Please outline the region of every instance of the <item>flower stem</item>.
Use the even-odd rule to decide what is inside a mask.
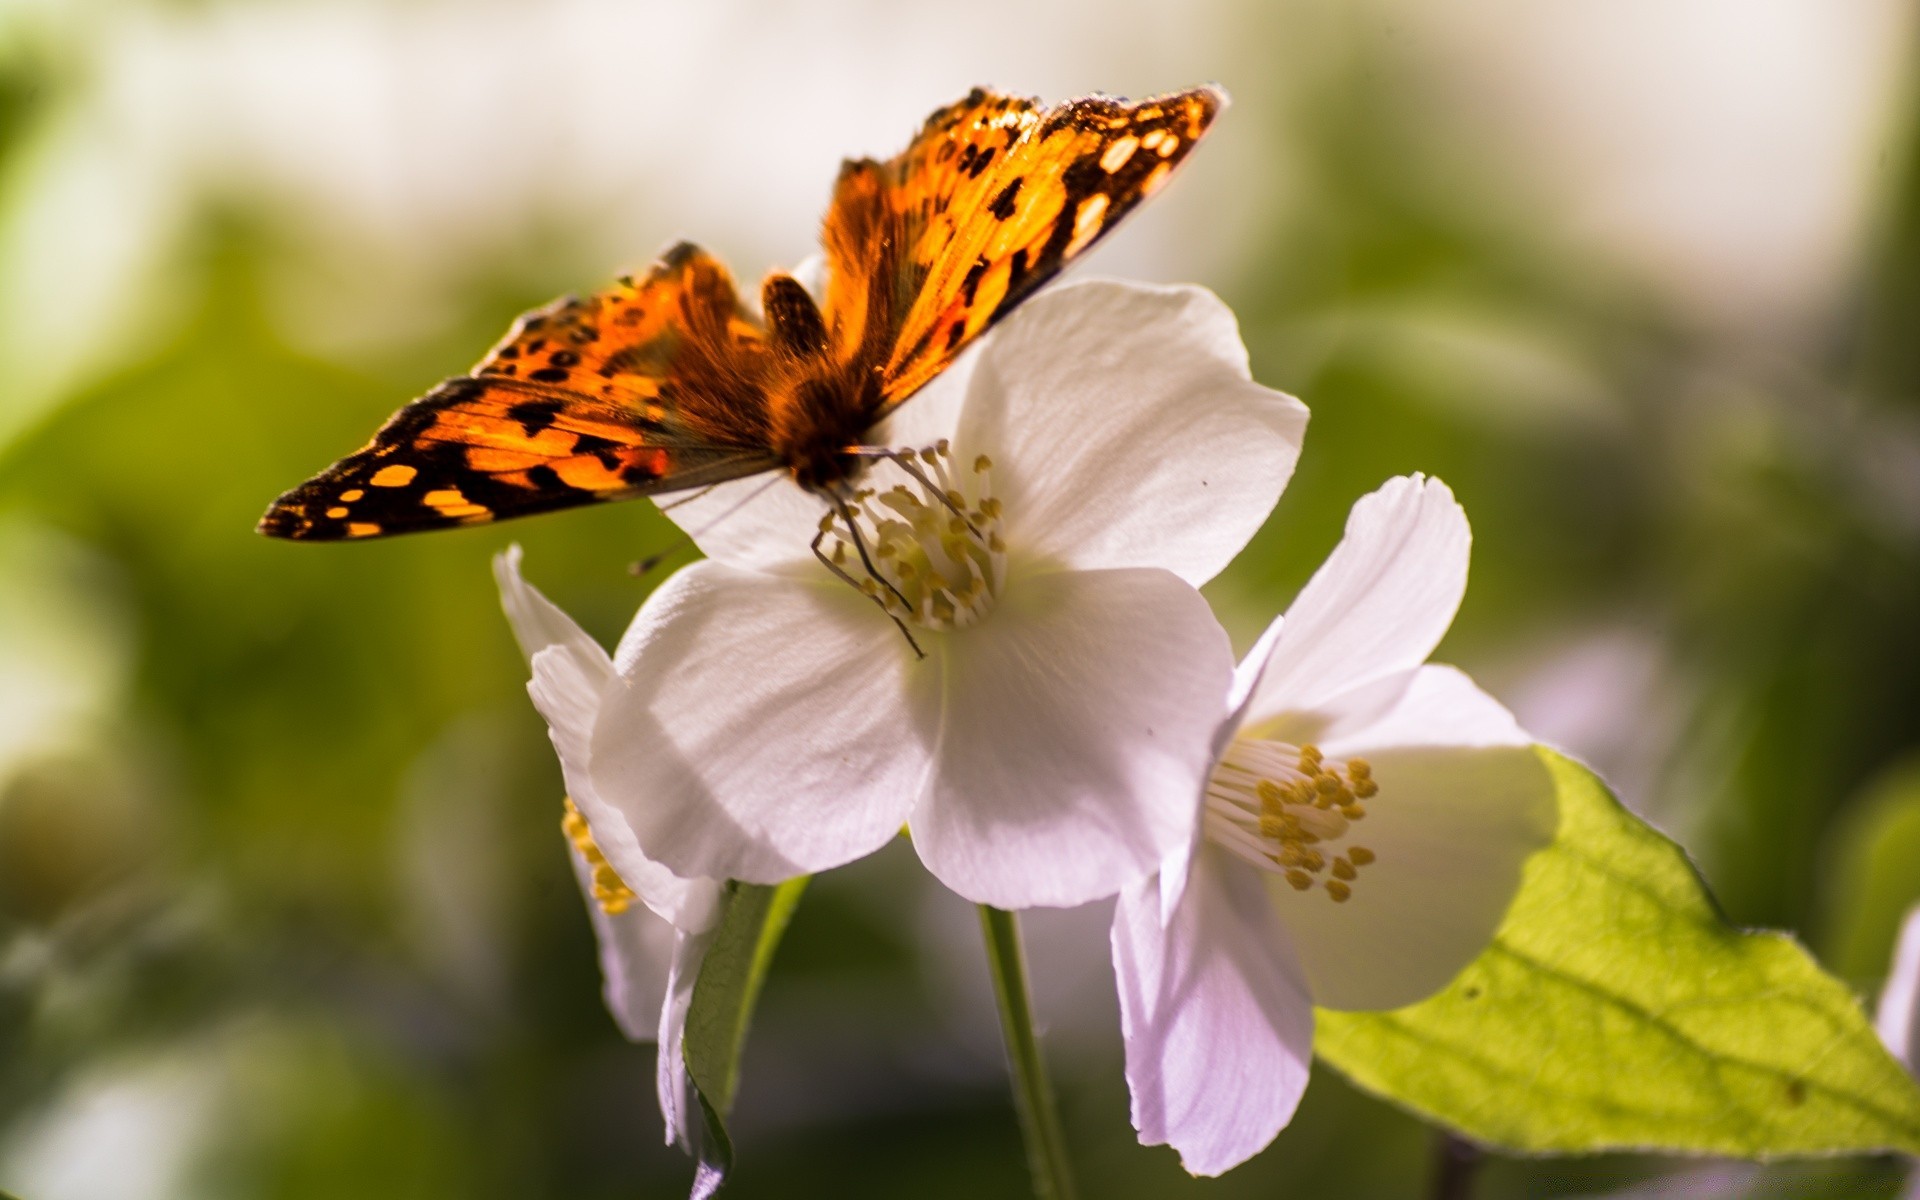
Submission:
[[[1009,1059],[1016,1104],[1037,1200],[1073,1200],[1075,1192],[1056,1105],[1035,1034],[1023,950],[1015,913],[980,904],[982,928],[998,1002],[1003,1036]]]

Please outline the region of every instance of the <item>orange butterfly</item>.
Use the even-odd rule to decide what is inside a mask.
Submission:
[[[693,244],[675,245],[647,275],[582,299],[564,298],[525,315],[469,375],[449,379],[390,418],[366,447],[279,498],[259,523],[260,533],[298,540],[355,539],[491,521],[600,501],[700,487],[776,468],[831,500],[861,470],[864,432],[944,369],[966,345],[1043,285],[1163,183],[1207,130],[1227,98],[1216,88],[1203,87],[1132,103],[1093,95],[1051,107],[978,89],[932,115],[908,148],[893,160],[844,162],[823,227],[828,281],[822,306],[790,274],[770,273],[761,287],[763,322],[742,307],[726,268]]]

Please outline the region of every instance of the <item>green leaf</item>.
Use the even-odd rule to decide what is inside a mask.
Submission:
[[[804,875],[776,886],[731,883],[726,913],[702,962],[690,1002],[684,1034],[684,1058],[703,1116],[705,1131],[698,1148],[699,1162],[692,1191],[693,1200],[704,1200],[719,1190],[732,1166],[732,1147],[726,1126],[739,1076],[739,1062],[757,997],[775,951],[808,880]]]
[[[1489,950],[1440,994],[1414,1006],[1387,1013],[1320,1013],[1317,1051],[1361,1086],[1478,1140],[1530,1152],[1581,1152],[1628,1148],[1760,1157],[1887,1150],[1920,1153],[1920,1088],[1882,1047],[1857,998],[1787,935],[1738,931],[1727,924],[1680,848],[1626,811],[1588,770],[1565,758],[1541,751],[1558,784],[1561,822],[1557,841],[1529,862],[1518,898]]]

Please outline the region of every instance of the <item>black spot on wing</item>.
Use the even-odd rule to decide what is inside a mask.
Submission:
[[[524,400],[511,406],[506,415],[521,424],[528,438],[533,438],[552,425],[564,406],[559,400]]]
[[[1025,177],[1017,177],[1008,183],[988,206],[988,212],[998,220],[1004,221],[1012,217],[1016,210],[1017,200]]]
[[[989,265],[989,261],[981,255],[969,269],[962,283],[961,293],[963,301],[970,308],[974,303],[978,287]]]

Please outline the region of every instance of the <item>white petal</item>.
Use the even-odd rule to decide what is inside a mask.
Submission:
[[[653,914],[683,929],[705,929],[716,919],[719,884],[711,879],[681,879],[643,853],[624,817],[600,801],[587,772],[589,742],[604,692],[615,676],[608,654],[566,614],[523,580],[519,571],[520,549],[516,546],[496,557],[494,566],[504,605],[522,648],[534,667],[528,691],[548,725],[568,790],[610,864]]]
[[[983,622],[943,637],[936,655],[940,670],[913,679],[918,706],[940,723],[939,760],[911,822],[915,847],[932,873],[965,898],[1005,908],[1076,905],[1111,894],[1150,872],[1191,833],[1213,733],[1231,677],[1231,647],[1200,594],[1168,572],[1148,569],[1013,575]]]
[[[624,1035],[634,1042],[652,1042],[656,1037],[666,996],[676,933],[672,925],[642,905],[631,906],[619,914],[608,914],[594,898],[591,868],[584,856],[568,841],[568,853],[595,931],[606,1006]]]
[[[1124,892],[1115,912],[1112,941],[1134,1125],[1144,1145],[1169,1144],[1178,1151],[1187,1170],[1196,1175],[1218,1175],[1260,1152],[1288,1122],[1307,1084],[1312,1052],[1313,1004],[1284,926],[1274,916],[1256,871],[1224,860],[1211,848],[1198,855],[1183,900],[1164,929],[1159,918],[1158,889],[1151,879]]]
[[[1395,478],[1354,505],[1343,539],[1288,610],[1285,623],[1247,713],[1247,727],[1284,713],[1305,713],[1319,708],[1336,694],[1413,669],[1426,660],[1448,629],[1465,589],[1471,536],[1464,513],[1444,484],[1417,476]]]
[[[1209,776],[1234,739],[1264,672],[1272,647],[1284,624],[1284,617],[1276,617],[1236,668],[1227,700],[1227,713],[1216,729],[1213,740]],[[1159,869],[1163,919],[1170,919],[1184,888],[1191,860],[1203,838],[1203,825],[1198,815],[1204,803],[1205,781],[1195,798],[1196,816],[1193,832],[1187,843],[1170,854]]]
[[[743,568],[767,571],[793,570],[813,562],[810,546],[827,506],[821,498],[800,488],[784,470],[772,470],[694,492],[672,493],[655,501],[708,558]]]
[[[663,1119],[667,1143],[687,1148],[691,1145],[691,1123],[694,1118],[684,1054],[684,1030],[700,965],[715,933],[710,931],[702,933],[676,933],[665,986],[665,1001],[658,1012],[656,1075],[656,1092]]]
[[[615,657],[619,677],[607,692],[591,745],[591,778],[599,797],[620,810],[649,854],[679,874],[769,883],[839,865],[877,849],[898,831],[923,783],[931,753],[902,700],[907,673],[921,668],[897,630],[866,598],[825,576],[819,586],[704,561],[680,570],[648,598]]]
[[[527,687],[536,707],[547,720],[568,793],[585,820],[602,855],[650,912],[678,929],[702,932],[717,923],[722,886],[718,879],[699,877],[683,878],[644,853],[624,812],[604,802],[592,780],[590,768],[590,740],[610,674],[582,671],[582,662],[563,647],[549,647],[533,657],[533,678]]]
[[[1329,854],[1357,844],[1374,851],[1377,860],[1361,868],[1348,902],[1336,904],[1320,889],[1296,893],[1277,876],[1269,876],[1274,903],[1294,933],[1318,1005],[1338,1009],[1390,1009],[1418,1001],[1439,990],[1486,948],[1517,891],[1524,861],[1554,838],[1558,812],[1551,777],[1506,710],[1455,669],[1428,666],[1417,673],[1400,704],[1373,727],[1324,747],[1331,760],[1360,755],[1369,760],[1380,791],[1365,803],[1367,814]]]
[[[1904,922],[1888,979],[1879,1002],[1876,1024],[1881,1037],[1890,1052],[1915,1074],[1920,1076],[1920,907],[1915,907],[1908,914]]]
[[[1097,281],[1045,291],[1007,319],[981,351],[955,441],[961,463],[983,452],[994,460],[993,490],[1004,501],[1009,543],[1079,569],[1156,565],[1198,585],[1224,567],[1266,519],[1293,472],[1308,414],[1297,400],[1252,382],[1232,312],[1206,290]]]
[[[609,662],[604,650],[567,614],[526,581],[521,573],[522,549],[515,543],[493,557],[493,568],[504,610],[523,654],[529,661],[540,651],[554,645],[567,645],[590,659],[597,651],[600,658]]]

